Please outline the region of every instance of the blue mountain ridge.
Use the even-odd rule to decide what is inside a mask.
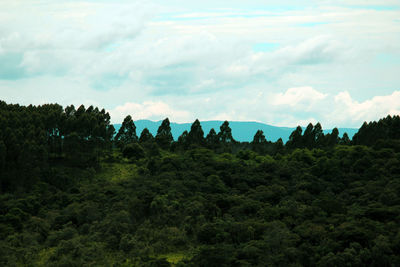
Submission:
[[[289,138],[290,134],[295,130],[295,127],[279,127],[257,122],[253,122],[229,121],[229,124],[232,130],[232,134],[235,140],[242,142],[251,142],[257,130],[262,130],[268,141],[275,141],[281,138],[285,143]],[[146,128],[155,136],[158,128],[161,124],[162,121],[138,120],[134,122],[136,126],[136,131],[139,137],[143,129]],[[172,134],[175,140],[182,134],[186,129],[189,133],[192,123],[177,123],[171,122],[170,125]],[[206,136],[212,127],[218,133],[223,121],[201,121],[201,125],[205,135]],[[350,139],[351,139],[358,129],[352,128],[338,128],[341,137],[346,131]],[[122,124],[114,124],[116,131],[118,131]],[[324,131],[325,134],[329,133],[333,130],[329,129]]]

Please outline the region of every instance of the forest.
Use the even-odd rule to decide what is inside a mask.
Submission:
[[[299,125],[286,143],[268,141],[268,133],[257,131],[252,142],[239,142],[234,139],[228,121],[205,134],[198,119],[175,141],[172,136],[168,118],[163,121],[154,137],[147,129],[137,134],[133,115],[125,118],[117,133],[106,110],[90,106],[66,107],[56,104],[21,106],[0,101],[0,266],[225,266],[400,266],[400,116],[388,116],[377,121],[365,122],[352,139],[334,129],[328,134],[323,133],[321,124],[309,124],[304,130]]]

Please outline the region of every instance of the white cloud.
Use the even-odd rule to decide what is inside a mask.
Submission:
[[[62,2],[47,4],[40,4],[40,1],[17,1],[13,4],[0,2],[0,53],[17,53],[25,55],[20,67],[26,68],[28,73],[40,73],[45,75],[57,73],[57,76],[62,69],[67,76],[70,72],[82,74],[82,70],[89,71],[96,62],[102,61],[104,50],[111,49],[118,44],[134,40],[146,27],[147,22],[152,18],[155,10],[151,10],[152,4],[136,2],[128,3],[105,3],[87,2],[83,3],[73,2]]]
[[[348,91],[343,91],[334,95],[330,94],[324,94],[310,87],[301,87],[299,88],[293,88],[289,89],[284,93],[274,95],[272,103],[278,108],[275,112],[279,111],[285,114],[280,120],[274,123],[281,126],[288,125],[305,125],[309,122],[314,123],[320,121],[324,127],[360,127],[364,121],[369,121],[378,120],[389,115],[400,115],[400,91],[394,91],[391,95],[375,96],[370,99],[360,102],[353,99]],[[310,113],[313,117],[307,117]]]
[[[272,98],[271,104],[278,106],[281,105],[289,106],[297,110],[308,110],[312,109],[315,104],[327,97],[327,94],[324,94],[312,88],[312,87],[307,86],[303,87],[292,88],[288,89],[285,93],[281,93],[275,94]]]
[[[400,48],[399,9],[360,8],[356,5],[395,5],[396,0],[380,1],[343,0],[339,6],[335,1],[313,1],[312,5],[285,1],[230,1],[228,9],[226,2],[207,0],[207,4],[187,0],[183,6],[181,0],[165,1],[71,1],[61,0],[50,3],[44,0],[0,1],[0,93],[3,100],[27,104],[54,101],[64,104],[89,101],[113,111],[113,119],[119,123],[129,113],[138,118],[162,119],[169,115],[174,121],[192,121],[197,117],[204,119],[254,120],[282,125],[319,121],[332,126],[359,126],[363,120],[376,119],[388,113],[395,113],[400,109],[397,105],[398,96],[392,91],[400,87],[398,75],[399,61],[392,60]],[[262,52],[253,50],[255,44],[274,44],[273,48]],[[392,61],[376,65],[373,60],[382,53]],[[338,89],[346,88],[349,92],[338,94]],[[360,94],[369,101],[359,101]],[[10,72],[11,64],[15,70]]]
[[[353,100],[348,91],[343,91],[345,92],[341,92],[334,97],[334,101],[335,109],[330,116],[326,117],[332,120],[336,120],[344,124],[351,124],[353,125],[357,123],[359,124],[364,121],[368,121],[377,120],[388,115],[400,115],[400,91],[394,91],[391,95],[381,96],[374,96],[373,98],[360,102]]]
[[[6,34],[5,33],[2,37],[0,34],[0,54],[3,52],[7,51],[14,52],[16,47],[18,47],[22,41],[20,34],[17,32],[10,32]]]
[[[286,115],[288,116],[284,116],[277,122],[272,124],[275,126],[284,127],[295,127],[300,126],[304,127],[311,123],[314,125],[318,122],[318,120],[312,117],[309,117],[305,119],[300,119],[293,115]],[[325,125],[321,125],[324,127],[325,127]]]
[[[350,53],[351,50],[340,42],[327,35],[320,35],[304,40],[300,41],[290,45],[285,45],[273,51],[259,52],[252,52],[242,53],[242,55],[225,62],[217,69],[219,77],[232,80],[237,82],[243,80],[247,83],[259,78],[261,74],[262,79],[274,80],[286,75],[299,72],[299,70],[305,70],[309,67],[347,62],[348,59],[353,57]],[[319,79],[314,74],[313,76],[314,80]]]
[[[295,64],[315,64],[327,62],[339,59],[341,55],[346,51],[341,43],[333,39],[329,36],[321,35],[306,40],[295,46],[289,46],[278,50],[277,53],[281,58],[286,58],[290,63]]]
[[[188,111],[178,110],[173,108],[169,105],[161,101],[155,102],[148,101],[141,104],[137,103],[128,102],[121,106],[117,106],[117,107],[109,111],[112,118],[113,123],[121,123],[127,115],[131,115],[134,120],[145,119],[156,120],[165,119],[167,116],[171,121],[178,122],[186,122],[190,119],[190,114]]]
[[[349,5],[366,6],[378,6],[382,5],[387,6],[400,6],[400,3],[396,0],[387,0],[383,1],[379,0],[334,0],[323,0],[322,3],[335,4]]]

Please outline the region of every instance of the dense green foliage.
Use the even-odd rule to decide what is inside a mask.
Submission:
[[[69,106],[64,109],[59,105],[45,105],[36,107],[32,106],[26,107],[15,105],[8,105],[0,100],[0,191],[7,191],[20,188],[21,186],[28,187],[39,181],[47,181],[54,178],[52,172],[57,162],[77,167],[97,167],[100,156],[105,153],[107,149],[111,149],[111,142],[115,132],[114,128],[110,123],[110,115],[104,111],[91,106],[87,109],[82,105],[76,110],[74,106]]]
[[[0,175],[1,179],[0,214],[0,266],[299,266],[400,266],[400,144],[398,116],[385,118],[384,122],[365,124],[356,136],[353,144],[345,135],[340,139],[337,131],[324,135],[320,124],[308,126],[304,132],[298,127],[285,146],[280,139],[274,143],[267,141],[268,133],[257,132],[252,143],[239,143],[233,139],[228,121],[222,125],[219,134],[212,129],[205,139],[199,122],[195,121],[190,131],[183,134],[175,143],[172,139],[168,119],[164,120],[155,138],[146,129],[137,137],[135,125],[130,116],[124,120],[124,128],[115,136],[107,113],[92,107],[75,109],[52,105],[21,107],[0,102]],[[384,131],[379,135],[368,131]]]
[[[385,118],[381,119],[377,122],[364,123],[357,133],[353,138],[354,144],[369,145],[373,145],[380,141],[385,140],[400,140],[400,116],[388,116]]]

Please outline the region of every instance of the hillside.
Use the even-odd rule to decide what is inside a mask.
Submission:
[[[125,118],[121,127],[116,134],[108,113],[95,107],[63,107],[59,105],[28,106],[10,105],[0,101],[0,266],[191,266],[195,267],[264,266],[400,266],[400,116],[389,116],[376,122],[364,123],[351,141],[346,135],[341,138],[336,130],[324,135],[319,124],[296,128],[287,142],[268,142],[260,130],[251,143],[233,141],[230,124],[223,121],[219,133],[211,132],[205,139],[200,121],[193,122],[190,130],[173,141],[169,119],[163,120],[154,137],[148,131],[137,137],[135,124],[129,115]]]

